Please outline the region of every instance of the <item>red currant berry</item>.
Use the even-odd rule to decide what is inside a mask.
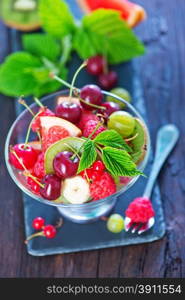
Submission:
[[[91,181],[97,180],[99,179],[101,175],[100,172],[96,171],[91,168],[87,169],[81,172],[80,175],[85,179],[87,179],[88,176],[88,179],[93,180]]]
[[[55,227],[52,225],[46,225],[44,228],[43,232],[45,237],[50,239],[55,237],[57,232]]]
[[[38,193],[39,193],[40,189],[40,187],[38,183],[34,181],[34,179],[30,177],[27,177],[27,182],[33,192]]]
[[[108,73],[104,73],[99,75],[98,80],[99,83],[101,87],[105,89],[105,90],[109,90],[113,88],[117,83],[118,79],[118,76],[116,72],[114,71],[109,71]]]
[[[95,55],[97,56],[94,56],[88,59],[87,64],[87,71],[92,75],[98,75],[102,73],[103,73],[105,65],[106,65],[106,61],[104,57],[100,55]]]
[[[30,169],[35,165],[38,155],[38,154],[30,145],[20,144],[16,144],[12,149],[12,151],[15,151],[15,152],[20,160],[22,161],[22,164],[26,167],[24,168]],[[23,166],[20,163],[16,157],[13,152],[11,152],[10,151],[9,158],[9,162],[16,168],[22,170],[24,170]]]
[[[105,170],[105,166],[103,162],[99,160],[93,163],[95,164],[92,165],[92,169],[95,171],[97,171],[101,173]]]
[[[44,227],[45,223],[45,219],[41,217],[38,217],[34,219],[32,223],[32,227],[37,230],[40,230]]]

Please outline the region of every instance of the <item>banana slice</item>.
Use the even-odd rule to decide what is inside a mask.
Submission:
[[[89,185],[85,179],[84,179],[80,176],[76,176],[64,180],[62,188],[63,193],[61,194],[72,204],[81,204],[86,202],[90,200],[90,192]]]

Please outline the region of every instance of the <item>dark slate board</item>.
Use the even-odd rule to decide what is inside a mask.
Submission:
[[[126,245],[145,243],[157,240],[163,237],[165,233],[165,225],[160,193],[158,186],[156,186],[154,190],[152,200],[156,214],[156,222],[154,227],[149,231],[139,236],[137,235],[123,232],[119,234],[111,234],[106,228],[106,223],[102,221],[98,221],[90,224],[79,224],[73,223],[65,219],[64,224],[59,230],[56,239],[50,240],[40,237],[41,238],[36,238],[29,242],[27,248],[29,254],[39,256],[73,252],[112,247]],[[129,90],[134,100],[133,103],[147,122],[147,119],[144,101],[140,81],[137,74],[138,64],[136,59],[131,63],[126,63],[113,68],[119,73],[119,86],[122,86]],[[26,237],[33,233],[33,230],[31,226],[32,220],[37,216],[42,216],[46,218],[47,223],[55,223],[60,216],[56,208],[42,204],[24,194],[23,197],[24,203],[25,227]],[[146,182],[146,178],[140,178],[134,186],[122,196],[120,196],[116,206],[113,211],[119,213],[123,214],[131,201],[136,197],[142,195]],[[94,82],[94,78],[90,76],[83,70],[78,78],[76,85],[80,87],[89,82]],[[69,80],[71,80],[73,73],[82,62],[74,55],[73,60],[70,64]],[[14,44],[15,51],[20,48],[19,40],[19,36],[16,31],[12,31],[12,41]],[[150,171],[152,160],[152,153],[147,167],[145,172],[147,175]],[[80,11],[73,7],[72,7],[76,17],[80,17]],[[15,103],[17,115],[21,110],[21,106]],[[74,5],[73,1],[67,1],[72,5]]]

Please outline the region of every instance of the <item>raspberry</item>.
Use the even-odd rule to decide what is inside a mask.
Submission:
[[[84,110],[82,113],[82,115],[80,121],[77,125],[81,130],[83,130],[85,126],[86,123],[90,120],[98,121],[99,120],[97,116],[91,112],[89,111]]]
[[[41,127],[40,121],[40,117],[45,116],[55,116],[55,114],[50,110],[46,107],[42,107],[44,108],[40,108],[40,112],[37,117],[36,117],[32,123],[32,127],[31,125],[32,131],[36,132],[36,131],[40,130],[40,125]]]
[[[133,223],[144,223],[148,222],[149,219],[155,215],[154,208],[153,210],[152,204],[150,200],[146,198],[141,197],[133,200],[130,204],[125,213],[125,215],[131,219]]]
[[[43,178],[45,176],[44,161],[44,154],[43,152],[38,156],[35,166],[34,164],[33,172],[35,176],[39,178]]]
[[[83,131],[83,136],[85,137],[89,137],[89,136],[95,129],[98,123],[98,121],[93,120],[89,120],[85,125]],[[106,130],[103,126],[100,126],[92,136],[91,139],[93,139],[100,133]]]
[[[115,193],[116,191],[116,185],[113,178],[112,177],[109,173],[105,172],[100,176],[100,178],[96,180],[95,179],[91,185],[90,183],[90,192],[93,199],[96,200],[102,199],[111,195]]]

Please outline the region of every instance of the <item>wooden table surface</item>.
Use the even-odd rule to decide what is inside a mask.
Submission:
[[[185,10],[185,0],[140,0],[136,2],[144,5],[148,13],[148,20],[137,28],[137,32],[147,46],[147,54],[143,57],[138,59],[140,66],[140,72],[150,124],[150,128],[153,144],[159,126],[169,122],[177,125],[181,132],[180,141],[163,169],[159,179],[167,227],[166,236],[161,240],[156,242],[134,246],[121,247],[102,250],[92,251],[38,258],[28,255],[24,243],[23,204],[21,200],[21,193],[11,179],[5,167],[3,151],[5,139],[9,128],[15,118],[14,105],[13,99],[0,95],[0,203],[0,277],[141,277],[181,277],[185,278],[185,153],[185,20],[184,16]],[[10,31],[0,22],[0,62],[11,52]]]

